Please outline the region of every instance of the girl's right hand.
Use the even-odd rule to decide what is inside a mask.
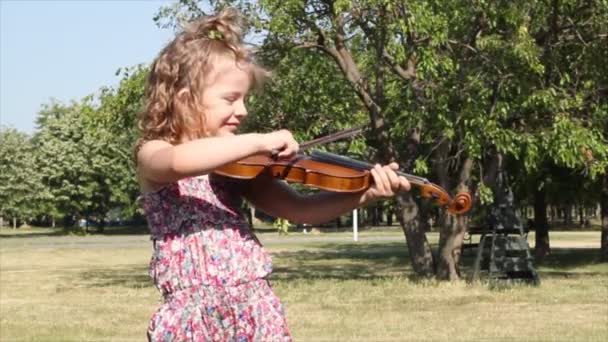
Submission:
[[[262,145],[262,152],[270,154],[274,157],[281,159],[289,159],[296,156],[299,149],[299,144],[294,138],[291,132],[287,130],[280,130],[274,132],[263,134]]]

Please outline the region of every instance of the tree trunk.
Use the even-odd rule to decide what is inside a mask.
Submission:
[[[535,254],[538,259],[541,260],[550,253],[549,229],[549,225],[547,221],[547,217],[546,192],[544,187],[536,190],[534,196],[534,215],[535,237]]]
[[[462,249],[462,245],[467,225],[467,218],[462,215],[455,216],[446,213],[442,215],[440,227],[439,255],[437,277],[440,279],[454,281],[460,279],[461,274],[459,267],[460,258]]]
[[[469,217],[464,215],[456,215],[456,227],[453,240],[453,253],[452,253],[457,270],[458,275],[460,276],[460,271],[459,267],[462,253],[462,247],[467,229],[468,229]]]
[[[405,236],[408,249],[413,268],[417,275],[425,277],[430,277],[434,275],[435,271],[431,247],[426,237],[425,231],[421,228],[418,219],[418,208],[416,204],[409,193],[405,193],[397,196],[399,212],[397,216],[401,224]]]
[[[570,204],[566,204],[565,207],[565,223],[567,227],[571,227],[573,224],[573,219],[572,212],[573,206]]]
[[[374,205],[370,208],[369,208],[371,216],[372,227],[374,227],[379,226],[379,222],[378,209],[377,205]]]
[[[16,217],[13,217],[13,229],[16,229],[17,227],[17,221]]]
[[[600,199],[601,213],[601,223],[602,227],[601,234],[601,258],[603,262],[608,262],[608,174],[604,176],[601,195]]]
[[[105,219],[101,219],[103,220],[100,220],[99,225],[97,228],[97,232],[103,234],[105,232],[105,228],[107,223],[106,223]]]
[[[462,217],[457,217],[443,212],[440,218],[440,237],[437,267],[437,278],[452,281],[460,279],[459,263],[462,245],[467,226],[467,220]],[[448,175],[446,159],[449,151],[449,145],[443,142],[438,149],[437,158],[433,163],[441,185],[446,189],[450,189],[450,176]],[[473,162],[471,158],[466,158],[463,162],[460,169],[456,184],[457,184],[456,190],[459,192],[464,191],[469,191],[467,183],[470,178]]]

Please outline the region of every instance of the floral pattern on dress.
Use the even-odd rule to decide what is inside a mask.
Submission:
[[[180,180],[157,191],[145,194],[141,198],[154,244],[154,250],[150,263],[149,273],[163,297],[163,302],[154,314],[148,328],[148,338],[152,341],[290,341],[291,337],[286,324],[283,307],[266,279],[272,270],[272,261],[270,256],[263,248],[251,228],[242,210],[238,183],[222,177],[205,175]]]

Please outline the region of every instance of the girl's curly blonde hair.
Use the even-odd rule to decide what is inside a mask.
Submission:
[[[205,128],[205,116],[202,110],[201,96],[206,77],[215,64],[222,61],[231,60],[238,65],[245,65],[250,74],[252,86],[259,87],[268,75],[267,71],[253,62],[251,51],[245,47],[242,41],[243,27],[243,18],[237,10],[228,8],[215,15],[203,17],[188,24],[168,45],[164,47],[152,64],[147,82],[145,107],[140,116],[138,125],[142,134],[135,147],[135,155],[146,141],[155,140],[164,140],[172,144],[177,144],[184,138],[195,139],[207,136]],[[176,95],[183,89],[189,90],[186,101]]]

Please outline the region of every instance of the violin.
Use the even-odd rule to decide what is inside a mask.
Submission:
[[[256,155],[222,166],[213,172],[223,176],[240,179],[252,179],[264,172],[268,172],[271,176],[293,183],[297,183],[318,188],[324,190],[336,192],[354,193],[366,190],[373,184],[373,178],[370,172],[374,165],[331,153],[314,150],[310,156],[299,154],[290,160],[276,160],[271,157],[262,155]],[[471,206],[471,195],[465,192],[458,193],[455,198],[451,198],[446,190],[424,178],[397,171],[397,174],[406,178],[412,186],[418,188],[422,197],[431,199],[437,204],[453,214],[462,214],[468,212]]]

